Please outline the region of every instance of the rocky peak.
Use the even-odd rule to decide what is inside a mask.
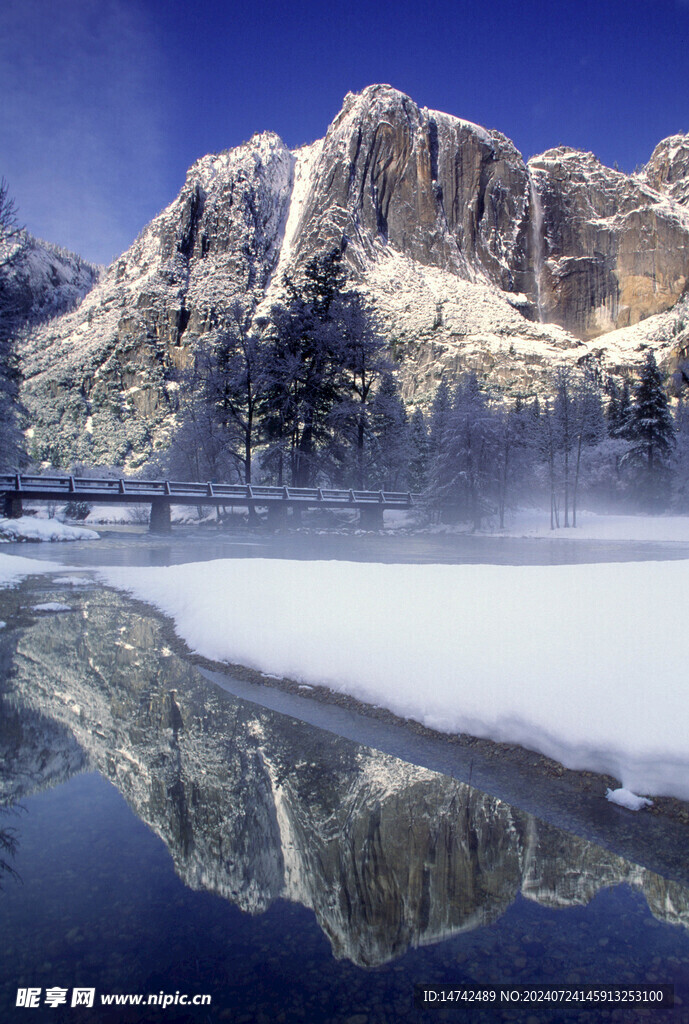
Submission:
[[[273,193],[284,193],[289,191],[294,159],[287,147],[274,132],[255,134],[249,141],[231,150],[206,156],[190,167],[178,199],[157,218],[157,243],[159,256],[166,260],[180,253],[189,261],[195,258],[204,259],[213,251],[224,252],[241,249],[244,235],[248,233],[257,249],[273,247],[279,233],[284,212],[283,204],[273,202]],[[243,284],[253,285],[253,276],[246,268]],[[255,252],[258,259],[268,253]]]
[[[543,264],[540,276],[541,305],[546,320],[559,324],[585,340],[617,328],[631,325],[648,316],[669,308],[679,299],[686,285],[689,259],[689,220],[680,206],[656,190],[645,179],[605,167],[592,153],[586,153],[560,146],[528,161],[542,209],[543,241]]]
[[[530,172],[536,176],[552,191],[567,192],[567,199],[571,198],[573,193],[577,193],[578,211],[588,219],[614,217],[647,201],[651,202],[658,199],[645,189],[643,183],[619,171],[605,166],[593,153],[576,150],[569,147],[557,147],[530,159],[528,163]],[[547,175],[547,182],[541,175]]]
[[[648,182],[655,188],[665,192],[682,205],[689,206],[689,134],[676,134],[661,141],[655,149],[643,172]]]
[[[394,344],[406,399],[427,404],[439,380],[471,369],[511,395],[529,395],[542,390],[554,362],[581,359],[586,342],[670,310],[687,287],[689,260],[689,211],[682,201],[687,137],[678,136],[658,146],[645,175],[628,176],[601,164],[595,156],[562,145],[526,162],[510,140],[499,132],[423,107],[390,85],[374,85],[348,96],[323,139],[292,153],[277,135],[265,131],[233,149],[203,157],[191,167],[178,197],[148,225],[75,311],[47,324],[24,343],[25,401],[31,411],[36,459],[67,465],[72,461],[123,463],[133,470],[163,443],[175,412],[174,371],[188,364],[194,343],[225,328],[237,299],[251,311],[266,310],[279,296],[284,272],[293,274],[312,257],[334,247],[344,250],[353,282],[367,299],[379,329]],[[633,332],[629,346],[617,336],[605,372],[639,361],[642,342],[657,344],[650,328],[644,338]],[[595,354],[605,362],[606,342],[599,341]]]
[[[50,324],[43,335],[31,337],[23,349],[23,364],[41,438],[47,392],[59,398],[48,400],[50,427],[35,454],[56,464],[89,457],[97,462],[127,462],[132,468],[150,453],[149,429],[174,411],[167,383],[174,371],[187,365],[194,342],[201,336],[222,328],[236,299],[252,309],[261,299],[278,263],[292,188],[294,157],[277,136],[268,132],[230,151],[201,159],[190,170],[178,197],[144,229],[129,250],[114,262],[78,313]],[[70,428],[65,410],[78,403],[78,422]],[[83,381],[77,398],[71,389],[74,379]],[[64,427],[56,432],[54,422]]]
[[[206,155],[195,162],[187,172],[185,184],[193,187],[197,185],[205,189],[212,189],[219,181],[228,180],[238,172],[254,174],[269,166],[277,159],[290,159],[290,152],[279,136],[275,132],[268,131],[261,133],[256,133],[246,142],[230,150],[225,150],[220,153]]]
[[[466,280],[487,280],[502,289],[513,290],[515,274],[527,270],[525,215],[528,191],[526,168],[518,151],[506,137],[457,118],[419,107],[411,98],[389,86],[376,85],[346,97],[343,108],[328,130],[314,172],[301,249],[312,249],[319,237],[329,244],[346,244],[351,264],[362,269],[367,259],[389,247],[425,265],[441,267]]]

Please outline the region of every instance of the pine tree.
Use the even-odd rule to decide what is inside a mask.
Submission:
[[[260,439],[259,410],[266,384],[265,369],[265,348],[259,336],[250,329],[250,314],[238,302],[231,306],[228,326],[216,339],[212,353],[215,372],[209,378],[207,384],[207,399],[215,406],[228,455],[239,468],[241,481],[250,485],[252,481],[254,451]]]
[[[278,482],[283,484],[286,470],[292,485],[303,487],[312,484],[323,461],[323,454],[332,436],[330,417],[335,406],[343,397],[345,390],[342,343],[335,313],[336,302],[344,287],[345,277],[341,262],[341,254],[335,251],[323,257],[315,257],[306,265],[300,284],[286,277],[287,301],[272,308],[270,334],[265,363],[266,385],[261,407],[269,448],[265,463],[272,467]]]
[[[436,391],[430,412],[428,436],[429,450],[429,457],[431,468],[444,448],[447,441],[447,432],[449,424],[451,404],[452,404],[450,390],[446,380],[442,379]]]
[[[383,490],[399,490],[405,487],[411,451],[408,420],[404,404],[393,376],[388,372],[383,377],[372,404],[371,413],[371,430],[372,464],[370,472],[370,479],[374,486]]]
[[[410,464],[409,462],[408,482],[410,491],[418,493],[424,492],[428,484],[430,444],[424,416],[422,410],[417,408],[412,415],[409,426]]]
[[[635,389],[629,431],[631,445],[628,456],[628,461],[634,471],[635,483],[640,500],[648,509],[656,511],[666,506],[669,498],[670,469],[675,443],[674,424],[662,376],[651,350],[647,356]]]
[[[435,410],[439,415],[435,426],[439,429],[441,417],[447,421],[438,439],[433,468],[433,485],[439,502],[452,508],[459,516],[472,522],[474,529],[478,529],[496,493],[499,469],[497,418],[490,408],[485,393],[481,390],[476,374],[467,375],[457,384],[448,414],[440,404]]]
[[[7,182],[3,178],[0,182],[0,470],[18,469],[27,462],[22,427],[24,411],[19,400],[19,392],[21,376],[16,349],[17,338],[22,328],[22,323],[16,307],[16,299],[11,299],[10,277],[16,264],[26,247],[26,235],[18,224],[15,204],[9,193]]]
[[[392,367],[383,338],[374,328],[370,314],[361,296],[356,291],[345,291],[335,298],[330,309],[339,349],[342,378],[340,394],[328,417],[332,435],[328,446],[333,475],[346,485],[367,490],[371,463],[372,450],[371,437],[373,429],[372,415],[377,390]]]
[[[16,261],[19,254],[26,248],[27,244],[25,231],[19,226],[17,218],[17,210],[15,202],[9,194],[9,186],[3,177],[0,181],[0,269],[13,265]]]
[[[631,429],[632,405],[629,382],[625,378],[621,390],[615,382],[611,382],[608,386],[610,397],[607,412],[607,421],[608,433],[611,438],[628,438]]]

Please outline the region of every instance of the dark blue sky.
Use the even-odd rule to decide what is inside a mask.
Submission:
[[[233,146],[262,130],[273,129],[292,147],[322,136],[347,93],[384,81],[410,94],[419,104],[454,114],[506,133],[526,157],[562,143],[594,152],[603,162],[630,171],[647,160],[656,143],[671,133],[689,130],[689,0],[432,0],[391,4],[370,0],[299,2],[268,0],[198,0],[5,0],[0,7],[0,165],[29,231],[105,263],[125,249],[148,220],[176,196],[188,166],[201,155]]]

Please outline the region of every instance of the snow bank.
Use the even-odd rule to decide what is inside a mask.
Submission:
[[[585,511],[577,513],[577,527],[551,529],[549,523],[549,510],[520,509],[508,516],[506,528],[500,529],[488,519],[481,531],[475,531],[470,524],[451,525],[443,524],[432,526],[422,532],[433,534],[485,535],[495,537],[562,539],[572,541],[652,542],[689,544],[689,516],[675,515],[660,516],[609,514],[599,514]],[[386,527],[394,521],[386,518]]]
[[[0,587],[8,586],[27,576],[49,573],[59,571],[64,571],[64,566],[47,561],[38,561],[33,559],[10,556],[0,554]]]
[[[60,541],[99,540],[99,536],[95,531],[66,525],[55,519],[41,519],[28,516],[13,519],[0,518],[0,542],[25,541]]]
[[[571,540],[590,540],[689,543],[689,516],[662,516],[597,514],[586,511],[577,512],[577,526],[568,528],[561,527],[551,531],[549,524],[549,511],[521,510],[515,513],[513,522],[503,531],[499,531],[500,536],[560,538]]]
[[[689,707],[685,644],[689,561],[550,566],[446,565],[406,565],[250,559],[217,561],[160,568],[103,569],[100,574],[106,582],[151,603],[174,618],[180,634],[192,648],[210,658],[238,663],[308,683],[321,683],[443,731],[466,733],[520,744],[547,754],[569,767],[611,774],[634,792],[674,795],[689,800]]]
[[[115,504],[97,506],[90,511],[84,522],[92,526],[119,525],[144,526],[148,524],[150,513],[150,502],[137,505],[126,504],[122,505]],[[208,513],[199,518],[196,506],[176,505],[171,505],[171,520],[174,525],[197,525],[203,522],[213,522],[217,520],[217,510],[212,506],[205,506],[202,502],[201,506]],[[248,510],[235,509],[235,513],[248,515]]]

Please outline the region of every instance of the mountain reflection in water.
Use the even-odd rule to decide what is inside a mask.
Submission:
[[[689,927],[689,890],[594,844],[557,829],[463,783],[365,747],[229,695],[205,680],[192,666],[169,650],[162,621],[108,590],[74,589],[69,598],[73,612],[61,615],[18,618],[2,636],[5,683],[0,712],[1,801],[18,802],[83,770],[96,770],[115,785],[135,813],[164,841],[186,886],[215,893],[252,915],[261,913],[280,897],[312,909],[336,956],[362,966],[381,965],[409,949],[496,921],[519,895],[549,908],[587,904],[599,890],[624,882],[643,893],[651,912],[660,921]]]

